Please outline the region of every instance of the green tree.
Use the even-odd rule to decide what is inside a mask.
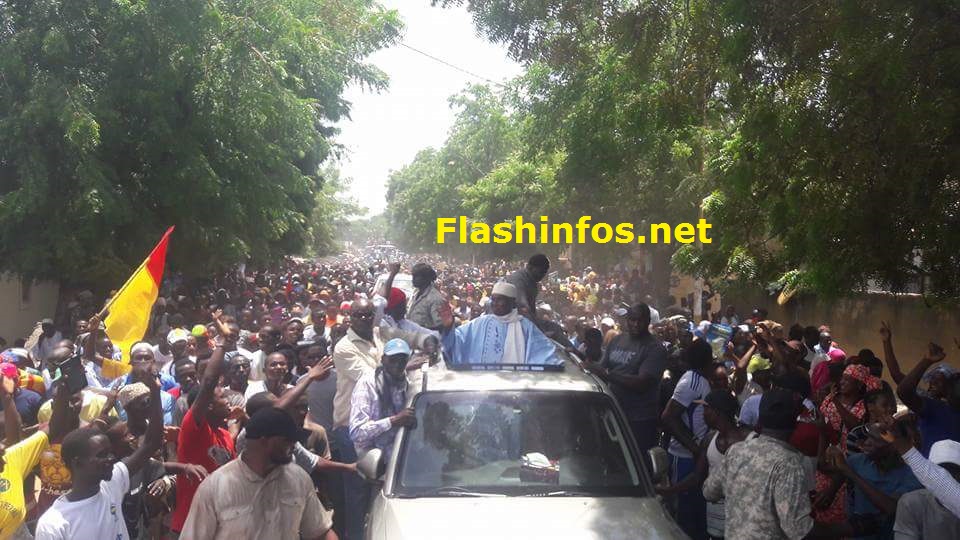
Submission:
[[[464,206],[464,192],[507,160],[518,144],[516,120],[508,111],[507,97],[481,85],[473,85],[449,99],[450,106],[457,110],[457,116],[444,145],[438,149],[426,149],[418,153],[412,163],[391,174],[388,182],[387,197],[388,205],[387,218],[391,226],[399,229],[398,239],[406,249],[436,251],[436,218],[441,217],[455,217],[468,214],[470,209]],[[468,253],[472,247],[445,243],[447,253]]]
[[[835,295],[856,291],[874,279],[896,291],[919,281],[929,294],[960,299],[960,196],[957,127],[960,123],[960,44],[956,39],[960,10],[956,2],[884,0],[873,2],[691,0],[658,2],[611,0],[434,0],[437,5],[463,4],[471,11],[479,31],[529,65],[524,91],[531,130],[521,135],[522,146],[566,154],[555,181],[579,207],[619,218],[626,212],[674,222],[697,217],[701,206],[714,225],[714,244],[683,248],[672,259],[679,269],[721,280],[744,281]]]
[[[190,273],[202,273],[243,260],[261,262],[301,250],[310,236],[310,219],[322,181],[319,165],[336,152],[334,124],[350,111],[341,93],[349,83],[381,88],[386,82],[383,73],[363,61],[370,53],[394,41],[400,28],[396,12],[386,11],[370,0],[232,0],[183,1],[1,0],[0,13],[0,268],[37,277],[115,283],[129,273],[169,224],[178,226],[170,256],[173,265]]]
[[[342,176],[338,167],[333,163],[328,162],[321,170],[322,186],[317,192],[314,206],[310,220],[307,254],[317,256],[325,256],[341,252],[344,232],[348,227],[352,218],[366,213],[366,208],[361,207],[358,201],[348,193],[352,180]]]

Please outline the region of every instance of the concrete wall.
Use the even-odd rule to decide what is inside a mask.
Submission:
[[[59,294],[59,284],[51,282],[33,282],[28,291],[24,290],[24,285],[18,276],[10,274],[1,274],[0,279],[0,324],[0,336],[4,337],[11,347],[16,338],[21,337],[27,338],[32,332],[36,322],[44,318],[53,318],[56,310]]]
[[[870,293],[833,301],[810,297],[795,298],[783,306],[777,305],[776,298],[759,295],[728,295],[723,301],[733,303],[741,315],[748,315],[755,305],[766,307],[771,318],[788,326],[796,322],[805,325],[829,324],[834,338],[849,356],[864,348],[870,348],[882,359],[882,344],[878,330],[884,320],[893,327],[893,341],[895,352],[902,369],[905,373],[921,359],[926,351],[928,342],[933,341],[943,346],[947,353],[945,363],[960,369],[960,352],[953,340],[960,337],[960,309],[949,309],[927,306],[919,295],[894,295],[879,293]],[[886,368],[883,377],[890,380]]]

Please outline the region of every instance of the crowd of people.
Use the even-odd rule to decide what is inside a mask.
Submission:
[[[196,284],[173,275],[164,281],[145,339],[122,352],[110,341],[93,295],[84,292],[55,320],[46,319],[0,354],[0,397],[6,438],[0,478],[0,538],[185,538],[361,539],[370,488],[357,472],[357,460],[371,449],[389,450],[400,427],[414,425],[407,375],[449,363],[560,364],[559,348],[580,359],[579,365],[610,386],[641,450],[662,447],[670,457],[670,481],[656,488],[690,538],[960,538],[960,374],[945,363],[946,351],[934,343],[916,366],[904,374],[893,349],[894,328],[879,328],[884,351],[858,350],[819,321],[788,325],[770,319],[761,307],[742,317],[732,305],[699,324],[682,308],[658,306],[642,271],[618,265],[609,271],[556,269],[539,253],[519,265],[504,260],[465,266],[426,256],[409,266],[355,254],[322,261],[287,260],[273,269],[225,275]]]

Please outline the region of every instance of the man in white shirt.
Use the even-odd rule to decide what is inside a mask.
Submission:
[[[258,335],[259,349],[251,354],[250,372],[249,377],[250,381],[258,381],[263,380],[265,376],[266,362],[267,358],[271,353],[275,352],[282,338],[282,331],[277,327],[271,324],[266,324],[259,330]]]
[[[181,536],[182,540],[235,540],[243,538],[269,538],[279,540],[334,540],[338,537],[332,530],[332,514],[320,504],[310,477],[302,468],[293,463],[293,449],[297,439],[297,425],[288,413],[275,407],[267,407],[256,412],[247,424],[245,433],[246,445],[240,456],[217,470],[201,483],[194,497]]]
[[[135,475],[163,443],[163,424],[159,380],[152,377],[148,385],[150,392],[150,404],[149,421],[144,442],[128,457],[114,464],[110,439],[97,427],[85,427],[73,431],[64,438],[61,449],[62,459],[71,474],[73,483],[70,491],[58,498],[39,520],[36,532],[36,540],[106,539],[115,540],[128,540],[129,536],[122,511],[123,496],[130,490],[130,477]]]
[[[661,415],[661,421],[665,432],[672,436],[668,452],[671,458],[671,480],[676,483],[683,479],[695,469],[696,464],[695,457],[699,450],[699,444],[708,431],[703,415],[703,407],[697,403],[710,393],[709,372],[713,363],[712,348],[705,340],[695,340],[684,352],[684,357],[690,369],[681,377],[670,400]],[[677,522],[690,538],[702,538],[706,536],[706,507],[703,495],[698,487],[678,494],[678,509]]]
[[[29,349],[35,359],[40,362],[43,367],[48,357],[59,344],[63,338],[60,332],[56,330],[53,319],[46,318],[40,321],[39,325],[41,332],[37,338],[36,343]]]

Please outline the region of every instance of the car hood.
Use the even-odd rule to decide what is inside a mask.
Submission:
[[[655,498],[507,497],[459,497],[455,498],[381,499],[384,505],[380,519],[373,523],[370,538],[377,540],[439,540],[481,538],[521,538],[525,540],[570,538],[585,539],[608,539],[638,537],[670,540],[687,538]]]

